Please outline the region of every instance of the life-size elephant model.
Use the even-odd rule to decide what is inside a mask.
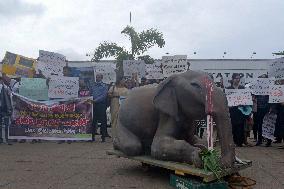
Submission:
[[[130,156],[135,156],[149,153],[153,157],[157,159],[189,163],[199,167],[203,165],[199,153],[201,152],[202,146],[198,138],[195,134],[194,120],[199,120],[207,116],[206,89],[203,79],[212,80],[205,72],[187,71],[187,72],[171,76],[156,86],[150,87],[141,87],[132,90],[121,106],[119,111],[117,127],[114,138],[114,148]],[[213,111],[210,112],[216,124],[221,147],[221,163],[223,167],[228,167],[232,166],[235,160],[235,152],[232,137],[232,129],[226,97],[222,90],[217,87],[213,84],[212,100],[213,104]]]

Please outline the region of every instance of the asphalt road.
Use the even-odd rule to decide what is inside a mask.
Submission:
[[[44,188],[54,189],[58,188],[65,189],[118,188],[144,189],[159,188],[168,189],[172,188],[169,184],[169,172],[164,170],[156,169],[148,171],[143,171],[140,163],[130,160],[106,155],[105,151],[112,148],[111,140],[109,138],[106,143],[96,142],[92,143],[84,142],[78,142],[70,144],[57,144],[54,142],[45,142],[33,144],[27,143],[15,143],[11,146],[0,144],[0,188],[11,189],[17,188],[30,189],[46,189]],[[253,188],[273,189],[284,188],[284,150],[276,147],[280,145],[275,145],[269,148],[265,147],[245,147],[237,149],[237,153],[240,158],[249,159],[253,161],[253,167],[241,171],[241,175],[249,177],[257,181],[257,185]]]

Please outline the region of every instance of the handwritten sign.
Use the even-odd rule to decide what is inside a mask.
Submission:
[[[146,73],[146,69],[145,62],[142,60],[124,60],[123,62],[123,66],[124,76],[126,76],[131,77],[133,73],[138,73],[139,78],[145,77]]]
[[[55,140],[91,140],[92,112],[92,105],[93,104],[89,103],[90,98],[78,98],[62,100],[53,100],[42,102],[32,100],[23,97],[15,93],[12,98],[14,103],[13,110],[13,114],[10,127],[9,128],[9,139],[32,139]]]
[[[269,69],[268,73],[269,77],[282,78],[284,78],[284,58],[280,58],[273,60],[269,65]]]
[[[79,85],[79,78],[77,77],[57,77],[55,76],[50,78],[49,84],[48,97],[51,98],[71,98],[78,97]]]
[[[268,139],[270,139],[274,141],[275,139],[274,135],[275,127],[277,116],[277,114],[273,113],[268,113],[264,116],[263,120],[262,129],[262,136]]]
[[[269,87],[273,82],[273,80],[269,78],[256,78],[250,83],[250,87],[248,87],[252,90],[252,94],[257,95],[269,95],[270,92]]]
[[[163,73],[164,77],[168,77],[174,74],[186,72],[188,69],[187,56],[185,55],[177,55],[173,56],[163,56],[162,59],[162,65]]]
[[[95,63],[94,68],[94,74],[95,76],[99,73],[103,75],[103,82],[109,84],[116,81],[116,74],[115,70],[116,68],[115,64],[111,63],[110,63],[98,62],[100,63]]]
[[[269,89],[270,93],[269,94],[269,103],[279,103],[284,102],[284,85],[277,85],[273,84],[275,85],[271,85]]]
[[[153,64],[146,64],[146,78],[149,79],[162,79],[164,78],[162,70],[162,62],[160,60],[156,60]]]
[[[65,56],[58,53],[51,52],[40,50],[39,51],[39,57],[37,66],[37,70],[41,70],[44,76],[48,77],[52,75],[63,76],[63,67],[66,66],[65,57]]]
[[[228,101],[228,106],[230,107],[242,105],[253,105],[252,97],[251,95],[251,91],[247,89],[225,89],[226,96]]]
[[[22,78],[21,80],[21,84],[19,88],[19,94],[33,100],[48,100],[48,88],[46,84],[46,79],[38,78]]]

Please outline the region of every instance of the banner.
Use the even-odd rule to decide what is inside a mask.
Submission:
[[[270,92],[269,87],[269,86],[273,84],[273,80],[269,78],[256,78],[249,84],[250,86],[248,87],[252,90],[252,94],[257,95],[269,95]]]
[[[268,113],[264,116],[263,120],[262,129],[262,136],[268,139],[272,139],[270,140],[275,141],[274,133],[275,129],[276,120],[277,118],[277,114],[273,113]]]
[[[149,79],[162,79],[164,78],[162,70],[162,61],[158,60],[157,60],[152,64],[146,64],[146,78]]]
[[[174,56],[163,56],[162,59],[162,65],[163,73],[164,77],[168,77],[174,74],[182,73],[187,71],[189,67],[187,60],[187,55],[176,55]]]
[[[270,90],[269,97],[269,103],[280,103],[284,102],[284,85],[276,85],[274,84],[270,86],[269,89]]]
[[[253,105],[252,97],[251,95],[251,91],[247,89],[225,89],[226,96],[227,98],[229,108],[230,107],[242,105]]]
[[[19,88],[19,94],[33,100],[48,100],[48,88],[46,84],[46,79],[38,78],[21,78],[21,84]]]
[[[36,64],[36,60],[31,58],[28,58],[23,56],[8,52],[6,52],[5,56],[2,63],[2,73],[4,73],[11,76],[30,77],[33,77],[34,71]]]
[[[133,73],[138,73],[139,78],[145,77],[146,73],[146,68],[144,60],[124,60],[123,62],[123,66],[124,76],[131,77]]]
[[[48,97],[51,98],[71,98],[78,97],[79,85],[79,78],[77,77],[60,77],[54,76],[50,78],[49,84]]]
[[[39,50],[39,57],[37,66],[37,70],[41,70],[44,76],[48,77],[52,75],[63,76],[63,67],[66,66],[66,60],[65,56],[58,53],[51,52],[47,51]]]
[[[280,58],[273,60],[269,65],[268,73],[269,77],[282,78],[284,78],[284,58]]]
[[[116,71],[116,65],[112,63],[108,62],[99,62],[94,64],[94,75],[98,74],[99,73],[103,75],[103,80],[101,80],[105,83],[109,84],[116,81],[116,74],[115,69]]]
[[[43,102],[35,101],[29,99],[24,97],[17,94],[13,94],[13,101],[14,107],[11,124],[9,128],[9,139],[33,139],[56,140],[91,140],[92,111],[92,104],[88,102],[90,98],[78,98],[70,100],[56,100]]]

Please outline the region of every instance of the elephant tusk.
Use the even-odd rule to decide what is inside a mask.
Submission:
[[[243,164],[247,164],[245,163],[240,159],[236,156],[235,157],[235,161],[238,163]]]

